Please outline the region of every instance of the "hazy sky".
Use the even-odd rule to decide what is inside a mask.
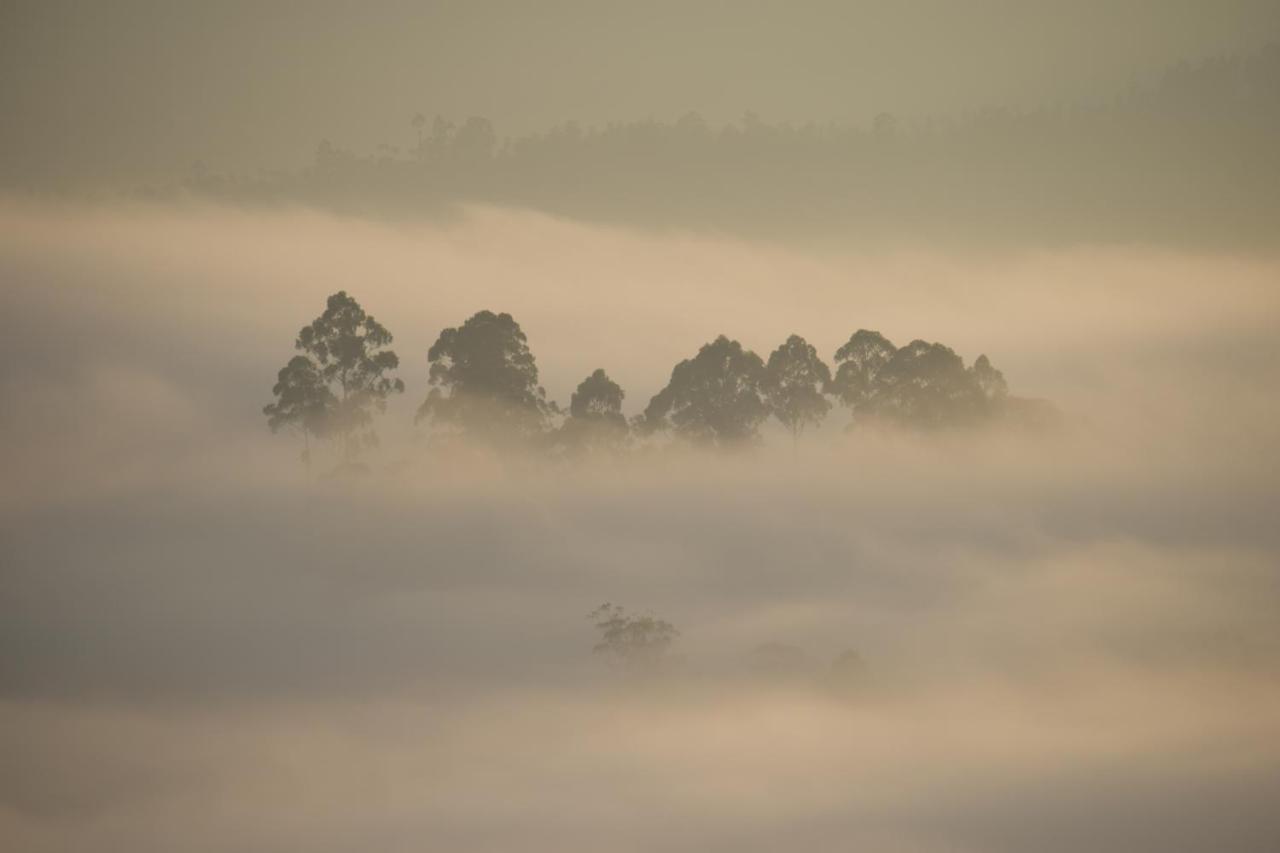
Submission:
[[[750,108],[768,119],[865,121],[881,109],[908,114],[951,112],[994,104],[1025,104],[1113,95],[1179,59],[1248,51],[1280,36],[1280,5],[1274,0],[974,0],[965,4],[943,0],[778,3],[746,2],[375,2],[9,2],[0,7],[0,176],[137,174],[185,168],[199,158],[218,169],[292,166],[308,159],[321,137],[364,150],[409,141],[411,114],[486,115],[505,133],[523,133],[571,118],[589,122],[650,117],[669,119],[694,109],[714,120],[734,120]]]

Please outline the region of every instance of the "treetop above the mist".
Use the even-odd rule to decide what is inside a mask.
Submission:
[[[399,363],[398,356],[387,348],[393,341],[392,334],[343,290],[328,297],[325,311],[309,325],[300,330],[294,346],[311,356],[319,366],[322,376],[326,381],[337,382],[344,394],[368,394],[383,401],[389,392],[403,390],[403,382],[383,376],[387,371],[395,369]]]
[[[626,392],[609,377],[604,369],[596,369],[578,385],[571,397],[567,418],[555,437],[555,443],[568,454],[580,454],[598,451],[618,451],[625,445],[629,434],[629,425],[621,409]]]
[[[739,342],[721,335],[712,342],[701,347],[696,355],[677,364],[666,387],[651,399],[638,424],[642,431],[649,433],[670,427],[679,435],[696,443],[726,446],[745,443],[755,439],[759,425],[770,415],[770,408],[763,395],[766,373],[764,362],[754,352],[744,349]]]
[[[403,381],[388,374],[399,366],[398,356],[388,348],[393,339],[390,332],[343,290],[328,297],[325,312],[299,331],[294,347],[304,354],[295,357],[280,371],[273,392],[277,401],[263,408],[273,432],[287,425],[301,429],[305,437],[340,437],[346,461],[351,462],[361,445],[376,443],[376,435],[371,428],[373,413],[385,411],[388,396],[405,391]]]
[[[524,333],[510,314],[481,310],[459,326],[444,329],[428,352],[430,393],[418,410],[417,419],[431,418],[432,422],[459,428],[472,433],[491,433],[499,429],[520,434],[534,434],[545,428],[547,417],[557,408],[547,402],[545,391],[538,383],[538,369]]]
[[[835,374],[805,339],[793,333],[764,360],[737,341],[721,335],[675,366],[665,387],[653,396],[632,425],[639,436],[668,431],[693,444],[721,448],[750,446],[759,440],[762,424],[772,415],[798,440],[805,429],[820,425],[832,409],[832,396],[851,411],[854,425],[874,421],[923,430],[977,424],[1008,415],[1030,422],[1051,422],[1051,407],[1010,396],[1003,374],[982,354],[968,367],[951,347],[918,339],[900,348],[878,332],[860,328],[835,353]],[[575,388],[566,411],[547,400],[526,335],[511,314],[481,310],[459,326],[443,329],[428,351],[430,391],[415,417],[495,446],[536,447],[569,456],[625,450],[633,433],[622,410],[626,392],[599,367]],[[295,346],[305,354],[294,356],[276,376],[275,401],[264,408],[270,429],[297,428],[309,439],[340,439],[348,463],[360,446],[374,442],[373,413],[384,411],[389,394],[403,392],[404,382],[387,374],[399,365],[390,333],[343,291],[330,296],[324,313],[299,332]]]
[[[838,349],[834,356],[837,368],[832,387],[833,393],[847,406],[855,410],[866,402],[872,392],[879,372],[895,354],[896,348],[891,342],[877,331],[861,329],[852,335],[849,341]]]
[[[336,403],[336,398],[324,382],[315,363],[306,355],[296,355],[278,372],[277,382],[271,391],[277,401],[264,407],[263,412],[268,418],[268,426],[274,432],[287,428],[299,428],[306,434],[325,438],[330,425],[328,415]]]
[[[829,368],[818,355],[815,347],[798,335],[793,334],[771,354],[765,367],[764,385],[766,401],[773,414],[792,434],[796,441],[806,426],[820,424],[832,407],[826,396],[832,380]]]
[[[994,368],[985,355],[980,355],[972,367],[966,368],[960,356],[944,344],[916,340],[898,349],[879,332],[858,330],[836,353],[838,368],[831,389],[853,413],[855,421],[876,418],[920,428],[942,427],[974,422],[999,415],[1007,397],[1007,387],[1002,373]]]
[[[600,634],[600,640],[594,647],[594,652],[605,657],[610,664],[632,672],[653,672],[665,661],[672,645],[681,634],[671,623],[653,616],[628,614],[624,607],[606,602],[588,614]]]
[[[621,387],[610,379],[604,369],[597,369],[582,381],[572,395],[569,408],[570,417],[586,420],[625,422],[621,409],[625,393]]]

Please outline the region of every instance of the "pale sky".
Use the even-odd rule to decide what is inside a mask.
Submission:
[[[751,109],[767,120],[864,122],[882,109],[906,115],[954,113],[990,105],[1027,105],[1113,96],[1179,60],[1250,51],[1280,38],[1280,4],[1273,0],[1073,0],[916,0],[912,2],[574,2],[335,2],[12,2],[0,6],[0,181],[39,180],[46,176],[126,176],[184,170],[197,159],[216,169],[295,166],[307,160],[322,137],[362,151],[410,141],[409,118],[417,111],[460,119],[476,113],[493,119],[500,135],[528,133],[571,118],[588,123],[651,117],[668,120],[694,109],[713,121],[730,121]]]

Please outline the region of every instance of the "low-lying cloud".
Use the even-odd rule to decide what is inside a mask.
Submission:
[[[384,226],[301,211],[251,214],[215,208],[72,209],[8,204],[0,209],[0,580],[0,751],[0,837],[13,849],[482,850],[862,848],[888,851],[1273,850],[1280,833],[1271,805],[1280,791],[1280,627],[1277,440],[1277,259],[1135,248],[987,255],[917,251],[850,253],[588,227],[512,211],[478,210],[447,226]],[[426,350],[438,332],[482,308],[512,312],[527,333],[550,396],[560,401],[598,365],[621,383],[632,415],[665,383],[672,365],[721,332],[764,354],[797,331],[828,357],[858,327],[878,329],[899,344],[919,336],[993,358],[1016,393],[1051,399],[1065,415],[1056,430],[1001,428],[934,435],[844,430],[840,409],[793,455],[780,433],[749,454],[705,455],[675,449],[593,466],[448,454],[411,422],[426,389]],[[392,331],[408,390],[377,423],[382,440],[361,480],[307,479],[294,438],[269,434],[260,410],[297,330],[344,288]],[[586,613],[606,599],[671,620],[681,631],[668,671],[636,682],[604,667]],[[769,642],[799,648],[812,667],[785,678],[752,670],[752,651]],[[825,672],[849,648],[866,663],[853,690],[835,690]]]

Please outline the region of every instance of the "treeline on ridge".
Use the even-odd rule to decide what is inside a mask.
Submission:
[[[723,334],[675,366],[665,387],[652,397],[642,413],[629,420],[623,413],[624,390],[600,367],[579,383],[566,408],[548,399],[524,331],[511,315],[483,310],[456,327],[445,328],[428,351],[429,390],[415,417],[436,432],[503,448],[520,447],[565,456],[621,452],[636,443],[663,431],[694,445],[729,449],[757,444],[765,420],[776,417],[797,444],[805,430],[824,421],[837,403],[850,411],[853,425],[877,422],[922,429],[978,424],[1007,416],[1037,417],[1045,403],[1010,396],[1003,374],[982,354],[969,367],[950,347],[917,339],[899,348],[878,332],[859,329],[834,353],[834,373],[807,341],[794,333],[765,359]],[[263,409],[272,432],[290,428],[302,434],[308,461],[313,440],[335,442],[348,465],[377,440],[373,425],[392,395],[405,392],[405,383],[394,375],[400,364],[391,333],[344,291],[329,296],[324,313],[300,330],[295,342],[298,353],[278,372],[273,401]]]
[[[936,238],[1038,239],[1047,241],[1162,239],[1199,243],[1270,242],[1280,218],[1280,174],[1272,167],[1280,136],[1280,44],[1252,54],[1173,66],[1155,84],[1091,105],[1053,105],[1031,110],[989,109],[954,118],[906,119],[882,112],[867,124],[768,122],[748,112],[740,121],[718,127],[692,112],[672,122],[649,119],[595,127],[569,122],[542,133],[503,139],[492,121],[476,115],[460,122],[416,113],[404,127],[409,141],[361,154],[323,140],[310,166],[253,176],[220,174],[200,166],[184,182],[186,191],[230,200],[297,202],[355,212],[438,212],[463,203],[514,206],[590,220],[727,229],[743,233],[830,230],[870,239],[894,232]]]

